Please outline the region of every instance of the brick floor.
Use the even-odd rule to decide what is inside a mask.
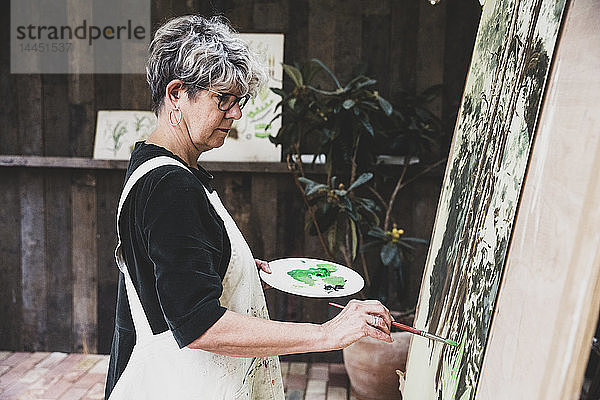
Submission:
[[[103,399],[104,387],[109,358],[107,355],[51,353],[0,352],[0,400],[33,400],[37,399],[82,400]],[[281,366],[286,396],[286,400],[351,400],[355,399],[349,388],[349,382],[343,364],[291,362],[282,362]]]

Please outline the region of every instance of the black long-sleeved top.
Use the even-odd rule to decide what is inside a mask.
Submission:
[[[212,206],[205,193],[204,186],[212,193],[211,181],[213,176],[202,168],[190,168],[192,174],[180,167],[171,165],[157,168],[145,175],[135,184],[121,211],[119,230],[121,236],[123,256],[153,333],[157,334],[170,329],[180,348],[190,344],[212,326],[226,312],[218,300],[222,292],[222,284],[231,254],[230,243],[223,222]],[[135,332],[126,292],[123,273],[119,273],[119,281],[114,334],[105,393],[107,399],[128,362],[135,343]],[[132,153],[126,176],[126,180],[137,167],[147,160],[159,156],[169,156],[187,165],[183,160],[162,147],[139,142]]]

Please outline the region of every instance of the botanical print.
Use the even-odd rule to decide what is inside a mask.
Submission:
[[[271,91],[269,87],[282,88],[283,72],[283,58],[284,34],[254,34],[244,33],[239,35],[259,57],[268,69],[269,81],[266,87],[262,88],[256,97],[248,102],[244,108],[242,118],[234,123],[224,145],[219,148],[209,151],[201,155],[201,161],[274,161],[279,162],[281,158],[281,151],[270,142],[269,136],[277,133],[281,124],[281,119],[272,121],[276,114],[275,108],[281,98]]]
[[[94,151],[94,158],[99,159],[121,159],[125,160],[129,159],[132,150],[135,142],[145,140],[156,125],[157,121],[153,113],[148,111],[99,111],[97,118],[96,135]]]
[[[461,344],[458,348],[442,345],[417,338],[413,340],[408,360],[404,398],[410,400],[422,399],[463,400],[474,398],[499,284],[536,126],[537,118],[566,0],[487,0],[484,7],[449,160],[423,281],[415,327],[455,340]]]
[[[201,154],[201,161],[281,161],[281,150],[270,142],[269,135],[275,135],[281,125],[281,119],[272,120],[276,116],[275,108],[281,98],[268,88],[273,87],[282,88],[283,73],[284,34],[256,34],[240,34],[240,38],[245,41],[252,50],[257,53],[268,70],[269,81],[256,96],[247,103],[239,120],[235,121],[224,145],[219,148]],[[151,111],[98,111],[94,158],[101,159],[128,159],[135,143],[146,139],[156,124],[156,118]]]

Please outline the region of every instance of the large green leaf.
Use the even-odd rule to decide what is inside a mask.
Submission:
[[[381,250],[382,244],[382,242],[380,241],[372,241],[361,245],[359,251],[362,252],[366,252],[372,250]]]
[[[352,242],[352,257],[353,261],[356,257],[357,247],[358,246],[357,229],[355,222],[351,219],[350,220],[350,227]]]
[[[309,85],[318,72],[322,71],[322,69],[318,64],[311,62],[307,62],[305,63],[304,63],[301,69],[303,77],[304,77],[304,84]]]
[[[355,188],[367,182],[371,179],[373,178],[373,173],[369,172],[368,172],[361,174],[352,184],[348,189],[348,191],[350,191]]]
[[[378,226],[372,228],[367,234],[372,237],[380,239],[386,240],[389,238],[388,237],[383,229]]]
[[[404,288],[404,271],[402,261],[401,263],[393,268],[394,275],[396,276],[396,284],[398,289],[401,290]]]
[[[391,242],[387,242],[383,247],[380,253],[380,257],[383,264],[389,267],[398,267],[402,262],[401,253],[397,245]]]
[[[358,201],[364,209],[370,211],[370,212],[374,212],[379,210],[379,208],[374,200],[367,198],[366,198],[361,197],[356,199],[357,203]]]
[[[329,230],[327,232],[327,243],[329,250],[332,254],[335,254],[335,252],[337,245],[337,237],[338,229],[337,224],[333,224]]]
[[[386,115],[388,116],[392,115],[393,111],[393,106],[386,100],[382,97],[381,96],[377,96],[377,98],[381,107]]]
[[[273,144],[278,145],[282,145],[284,153],[288,153],[293,143],[295,143],[297,139],[297,132],[294,124],[286,124],[281,127],[278,132],[276,136],[270,136],[269,139]]]
[[[374,130],[372,125],[369,120],[367,115],[363,113],[360,113],[357,117],[361,123],[369,133],[372,136],[374,136]]]
[[[329,190],[327,185],[322,184],[319,184],[311,186],[310,190],[306,190],[305,195],[308,197],[313,195],[317,193],[318,192],[322,192],[326,193]]]
[[[397,242],[397,244],[410,250],[415,250],[415,247],[410,245],[409,244],[404,242],[404,240],[401,240]]]
[[[358,222],[359,218],[359,215],[356,210],[350,199],[347,197],[343,197],[343,202],[344,200],[345,205],[344,209],[346,210],[346,214],[347,214],[349,218],[356,222]]]
[[[338,79],[337,78],[329,68],[320,60],[316,58],[314,58],[310,61],[319,65],[325,71],[326,71],[335,83],[337,87],[341,89],[342,87]]]
[[[303,177],[299,177],[298,180],[302,183],[306,185],[311,185],[316,184],[318,183],[310,179]]]
[[[310,191],[310,193],[312,193],[314,188],[317,187],[318,189],[319,185],[323,186],[327,189],[327,186],[314,181],[304,177],[299,177],[298,179],[301,183],[305,184],[305,193],[308,197]]]
[[[310,85],[307,85],[306,88],[317,93],[324,95],[331,96],[335,96],[341,93],[337,91],[329,91],[316,88]]]
[[[285,64],[282,64],[283,68],[286,73],[294,82],[296,86],[303,86],[303,78],[301,73],[299,69],[293,66]]]
[[[358,75],[350,81],[345,85],[344,90],[347,91],[351,89],[355,84],[365,78],[363,75]]]
[[[315,208],[314,214],[316,219],[319,226],[320,231],[323,233],[327,232],[328,230],[337,219],[339,208],[335,205],[328,202],[324,202],[321,206]],[[316,227],[312,223],[308,232],[312,235],[317,235]]]
[[[428,245],[429,243],[428,241],[423,239],[410,237],[407,237],[402,239],[403,241],[415,243],[419,244]]]
[[[379,111],[381,108],[378,104],[371,101],[361,101],[360,103],[361,107],[371,109],[369,110],[375,111]]]
[[[329,187],[328,189],[327,185],[320,184],[313,186],[308,190],[305,192],[306,196],[312,198],[309,200],[314,200],[315,195],[319,195],[316,197],[321,197],[325,195],[329,192]]]
[[[337,176],[332,176],[331,181],[331,186],[332,188],[336,188],[337,186]]]
[[[377,81],[373,79],[368,79],[364,81],[357,84],[355,90],[358,90],[363,88],[364,87],[373,85],[378,82]]]
[[[350,199],[346,196],[340,196],[340,202],[348,212],[352,213],[354,208],[352,203]]]
[[[281,88],[271,87],[270,90],[276,94],[284,98],[287,96],[287,93],[283,90]]]
[[[347,110],[351,108],[356,104],[354,100],[350,99],[346,99],[342,104],[343,108]]]

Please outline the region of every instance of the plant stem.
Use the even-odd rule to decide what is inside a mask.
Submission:
[[[389,225],[391,213],[392,208],[395,201],[396,196],[400,189],[404,188],[406,186],[432,170],[448,159],[444,158],[433,164],[410,179],[403,183],[402,182],[407,169],[408,165],[405,165],[402,173],[397,183],[393,193],[386,207],[386,215],[384,225],[384,230],[389,230]],[[369,187],[381,202],[385,204],[382,197],[373,189]]]
[[[402,186],[402,182],[408,168],[408,164],[405,163],[401,174],[399,178],[386,208],[386,214],[384,222],[384,230],[389,232],[389,225],[391,216],[391,212],[397,195],[399,191]]]
[[[327,255],[330,259],[334,258],[329,249],[323,237],[320,229],[315,215],[313,209],[308,202],[305,192],[303,188],[298,179],[298,172],[291,167],[290,160],[288,156],[288,168],[292,172],[296,186],[301,194],[306,207],[316,228],[317,234],[319,238],[321,244]]]
[[[363,269],[364,277],[369,288],[371,286],[371,282],[367,267],[366,258],[363,252],[360,252],[361,258],[361,262]],[[358,230],[358,232],[360,243],[363,243],[363,236],[360,230]]]
[[[366,185],[368,188],[376,197],[381,203],[383,206],[387,208],[387,204],[386,202],[380,194],[370,185]]]
[[[296,151],[297,161],[299,167],[300,173],[302,177],[305,177],[302,160],[301,157],[301,143],[303,135],[302,125],[299,121],[298,126],[298,139],[295,146],[296,147]],[[302,192],[304,196],[304,192],[302,191]]]
[[[351,267],[353,262],[351,255],[352,250],[352,246],[350,238],[350,228],[348,227],[349,223],[347,220],[344,225],[345,225],[345,239],[346,245],[343,247],[345,247],[342,252],[345,262],[348,267]]]
[[[329,167],[328,169],[327,167],[327,186],[330,186],[331,188],[332,172],[332,162],[333,164],[332,157],[333,157],[331,148],[330,148],[326,157],[327,157],[326,162],[328,161],[331,163]]]
[[[359,147],[360,137],[360,133],[357,137],[356,142],[354,146],[354,153],[352,159],[352,165],[350,181],[349,180],[348,186],[352,185],[356,178],[357,164],[357,160],[356,162]]]
[[[423,175],[424,175],[434,169],[442,163],[446,161],[447,159],[448,158],[443,158],[437,162],[419,173],[410,179],[405,182],[401,187],[402,188],[413,182]]]

